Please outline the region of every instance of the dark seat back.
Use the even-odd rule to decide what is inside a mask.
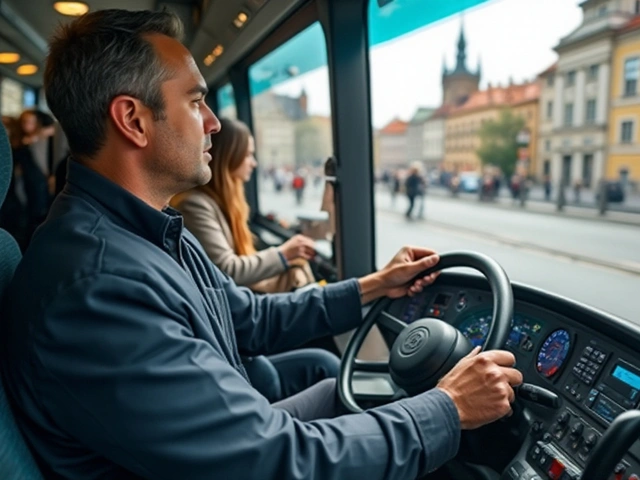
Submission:
[[[4,390],[0,380],[0,479],[35,480],[42,478],[37,466],[24,441],[15,422]],[[21,256],[17,243],[9,233],[0,228],[0,305],[4,293],[12,278]],[[6,129],[0,126],[0,206],[4,202],[13,172],[13,164]],[[5,317],[0,313],[0,321]],[[0,356],[4,352],[0,351]]]

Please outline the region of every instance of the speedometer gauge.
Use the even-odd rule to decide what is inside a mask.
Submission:
[[[544,378],[550,378],[559,372],[567,357],[570,350],[571,344],[570,334],[565,329],[560,329],[551,333],[546,339],[539,350],[536,363],[536,369]]]
[[[486,310],[486,311],[477,312],[464,319],[457,327],[464,336],[471,342],[474,347],[483,345],[488,334],[492,318],[491,311]]]

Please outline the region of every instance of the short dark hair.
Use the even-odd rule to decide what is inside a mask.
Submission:
[[[182,41],[183,25],[179,18],[171,12],[132,11],[109,9],[90,13],[58,28],[51,41],[44,74],[44,88],[49,108],[60,123],[67,137],[72,154],[87,157],[93,156],[104,146],[109,105],[116,96],[126,94],[137,98],[153,111],[155,120],[164,118],[164,101],[160,87],[173,73],[163,65],[146,35],[160,34]]]

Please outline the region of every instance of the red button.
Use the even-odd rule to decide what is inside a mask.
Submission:
[[[556,459],[554,459],[551,464],[548,471],[548,475],[551,479],[555,480],[560,478],[564,472],[565,470],[565,466],[560,462]]]

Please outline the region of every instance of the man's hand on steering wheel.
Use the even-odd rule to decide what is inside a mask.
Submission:
[[[415,280],[416,276],[425,270],[433,267],[439,262],[439,257],[434,250],[428,248],[405,246],[398,252],[384,268],[359,280],[362,294],[362,303],[367,303],[382,296],[390,298],[398,298],[406,295],[411,296],[421,292],[424,288],[436,281],[439,271]]]

